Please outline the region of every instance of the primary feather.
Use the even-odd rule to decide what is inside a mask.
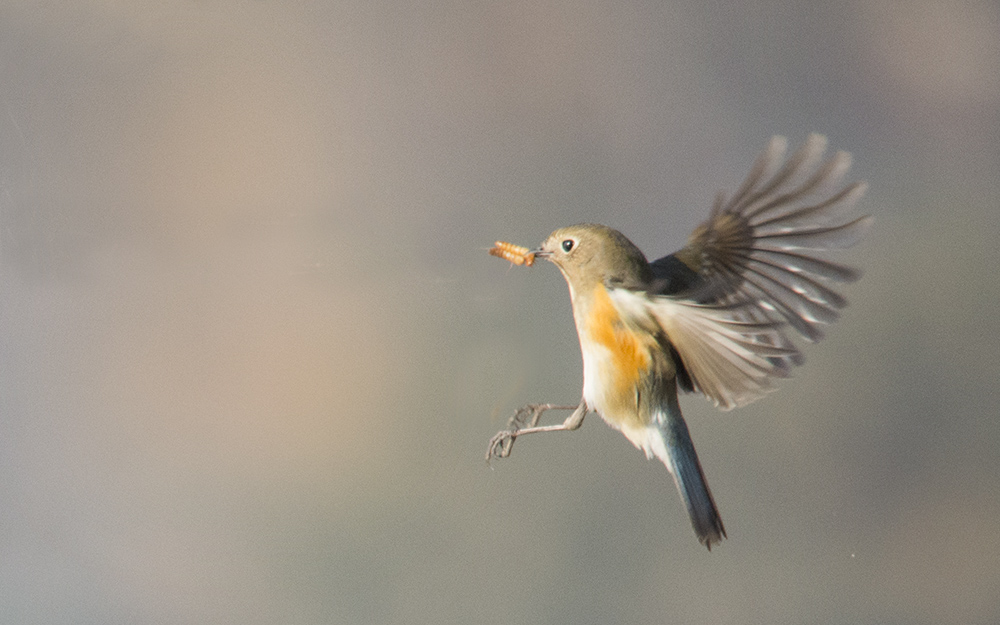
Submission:
[[[709,219],[694,230],[685,249],[650,263],[654,279],[646,292],[619,293],[617,299],[626,310],[644,309],[646,315],[656,319],[674,346],[696,390],[724,409],[747,404],[773,389],[773,378],[787,377],[791,367],[804,361],[785,329],[789,327],[811,342],[823,338],[822,325],[834,322],[847,302],[831,285],[857,280],[860,272],[824,259],[819,252],[855,245],[872,222],[871,216],[844,219],[866,188],[865,183],[840,184],[850,165],[850,154],[838,152],[822,162],[827,140],[815,133],[785,161],[786,140],[776,136],[755,163],[749,175],[731,198],[718,195]]]

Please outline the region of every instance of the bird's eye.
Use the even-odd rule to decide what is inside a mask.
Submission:
[[[571,239],[567,239],[561,242],[561,246],[564,252],[569,253],[574,247],[575,241]]]

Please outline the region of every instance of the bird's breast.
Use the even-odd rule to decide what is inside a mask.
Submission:
[[[597,285],[585,306],[574,306],[584,365],[584,398],[590,407],[598,411],[609,424],[620,429],[643,425],[639,407],[641,389],[645,379],[650,373],[652,359],[649,351],[650,339],[639,334],[625,323],[603,285]]]

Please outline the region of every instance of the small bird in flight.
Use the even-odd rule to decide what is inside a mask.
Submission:
[[[789,328],[813,343],[823,337],[821,326],[834,322],[847,302],[830,285],[858,280],[860,272],[825,259],[816,252],[849,247],[857,243],[873,221],[872,216],[844,217],[866,190],[866,183],[840,184],[852,161],[849,154],[840,151],[823,161],[827,139],[815,133],[786,161],[786,139],[776,136],[754,164],[748,177],[731,197],[718,194],[708,219],[694,230],[683,249],[652,262],[623,234],[604,225],[582,224],[556,230],[535,250],[499,241],[489,252],[519,265],[532,266],[538,257],[556,264],[568,284],[583,360],[584,377],[582,399],[578,405],[532,404],[517,411],[507,427],[490,440],[487,459],[508,457],[516,438],[531,433],[577,430],[588,412],[594,411],[647,455],[662,460],[673,477],[699,541],[710,549],[727,535],[708,486],[678,402],[678,390],[701,393],[722,410],[745,405],[774,389],[775,379],[788,377],[793,366],[801,365],[804,358],[790,338]],[[561,424],[538,426],[542,413],[555,409],[574,410]]]

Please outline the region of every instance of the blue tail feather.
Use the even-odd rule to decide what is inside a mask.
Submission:
[[[663,440],[665,454],[661,455],[660,450],[655,448],[656,454],[666,465],[673,476],[679,492],[687,508],[694,529],[701,543],[709,549],[726,537],[726,532],[705,478],[686,424],[682,415],[675,395],[667,402],[665,414],[659,413],[663,418],[657,420],[660,434]]]

